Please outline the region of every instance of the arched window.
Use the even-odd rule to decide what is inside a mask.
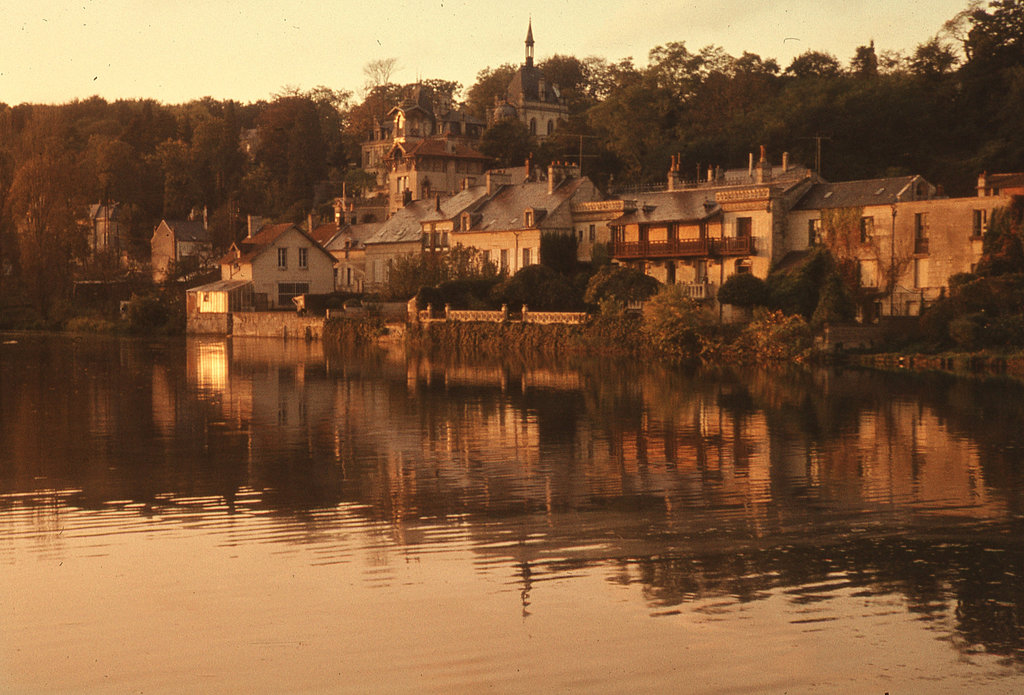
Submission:
[[[531,118],[529,124],[529,131],[531,135],[537,135],[537,122],[535,118]]]
[[[551,135],[553,133],[554,129],[554,121],[549,119],[547,122],[547,135]]]

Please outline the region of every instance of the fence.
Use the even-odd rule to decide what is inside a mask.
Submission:
[[[411,311],[409,316],[420,323],[441,322],[476,322],[497,323],[514,322],[538,324],[565,324],[576,325],[585,323],[588,318],[587,312],[541,312],[529,310],[525,304],[518,317],[508,311],[507,305],[503,305],[500,310],[453,310],[448,304],[440,315],[436,314],[432,305],[428,304],[426,310],[416,312]]]

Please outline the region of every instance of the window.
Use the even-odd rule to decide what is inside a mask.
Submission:
[[[463,213],[460,219],[460,227],[461,231],[469,231],[471,224],[471,219],[469,213]]]
[[[814,246],[821,243],[821,219],[813,219],[808,221],[808,246]]]
[[[291,304],[291,298],[308,293],[309,289],[308,283],[278,283],[278,306],[287,306]]]
[[[752,235],[752,218],[748,217],[741,217],[736,219],[736,236],[739,238],[750,238]]]
[[[308,248],[298,248],[298,267],[301,269],[308,269]]]
[[[507,249],[502,249],[500,252],[500,270],[503,272],[507,272],[509,269],[509,255]]]
[[[537,122],[535,118],[531,118],[529,124],[529,131],[530,135],[537,135]]]
[[[974,237],[981,237],[987,229],[987,210],[973,210],[972,235]]]
[[[288,260],[288,248],[277,248],[278,258],[278,269],[286,269]]]
[[[531,262],[531,249],[525,247],[522,251],[522,267],[530,266]]]
[[[752,265],[750,259],[738,259],[735,264],[735,274],[748,274],[752,272]]]
[[[596,226],[593,224],[589,224],[589,241],[593,243],[596,239]]]
[[[554,123],[552,120],[548,120],[547,125],[547,135],[549,135],[553,134],[554,130]]]
[[[533,210],[527,209],[524,213],[524,226],[531,229],[534,225],[535,216]]]
[[[914,250],[915,254],[925,254],[929,253],[928,234],[927,213],[916,213],[914,224],[914,240],[915,246]]]
[[[878,266],[876,261],[872,260],[860,260],[858,263],[858,268],[860,287],[873,288],[878,286]]]
[[[874,217],[866,216],[860,218],[860,244],[867,244],[872,241],[874,234]]]

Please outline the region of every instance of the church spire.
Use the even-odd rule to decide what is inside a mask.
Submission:
[[[528,24],[528,30],[525,43],[526,45],[526,58],[525,63],[527,67],[533,67],[534,51],[534,41],[532,31],[532,17]]]

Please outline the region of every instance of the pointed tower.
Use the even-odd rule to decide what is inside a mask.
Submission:
[[[534,41],[532,31],[532,18],[528,24],[528,30],[525,42],[526,49],[525,58],[525,65],[532,68],[534,60]]]

